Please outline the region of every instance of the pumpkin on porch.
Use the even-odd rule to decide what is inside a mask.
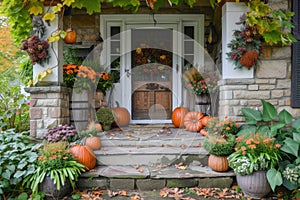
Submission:
[[[75,43],[77,38],[77,34],[75,30],[73,29],[68,29],[64,32],[66,32],[66,35],[64,39],[65,43],[69,44],[73,44]]]
[[[129,124],[130,120],[130,114],[128,110],[126,108],[122,107],[115,107],[117,108],[112,108],[112,110],[114,114],[115,122],[119,127],[126,126]]]
[[[73,155],[76,160],[87,167],[89,170],[94,168],[96,164],[96,159],[93,150],[89,147],[85,145],[81,145],[77,144],[70,149],[70,151]]]
[[[212,154],[210,154],[208,160],[208,166],[213,170],[217,172],[224,172],[228,170],[229,168],[229,166],[228,161],[226,156],[219,156]]]
[[[175,127],[180,128],[184,127],[184,119],[185,115],[189,112],[187,108],[183,107],[177,107],[177,109],[176,107],[172,113],[172,123],[173,123]]]
[[[91,136],[86,137],[85,140],[84,144],[89,147],[93,150],[99,150],[101,147],[101,141],[99,137],[90,135]]]
[[[192,111],[187,113],[184,118],[184,124],[185,128],[189,131],[196,132],[200,131],[203,127],[201,120],[203,117],[204,116],[202,112],[200,112]]]

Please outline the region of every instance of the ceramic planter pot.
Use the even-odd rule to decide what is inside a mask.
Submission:
[[[266,171],[262,170],[264,171],[256,171],[252,174],[248,175],[243,175],[237,174],[236,176],[238,185],[239,185],[243,192],[245,196],[246,197],[250,197],[256,199],[260,199],[270,193],[271,189],[266,176]]]
[[[228,170],[229,168],[229,166],[228,161],[226,156],[219,156],[212,154],[210,154],[208,160],[208,165],[213,171],[220,172],[224,172]]]
[[[47,200],[48,199],[61,199],[69,194],[73,191],[72,188],[71,184],[68,179],[67,181],[66,181],[64,186],[61,186],[60,190],[57,190],[56,185],[53,180],[53,179],[50,178],[50,176],[45,176],[45,178],[43,182],[39,184],[39,191],[43,192],[45,195]]]

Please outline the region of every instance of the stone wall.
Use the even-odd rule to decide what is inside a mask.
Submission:
[[[268,57],[264,57],[260,65],[254,72],[254,78],[248,79],[231,79],[221,80],[219,83],[220,87],[219,116],[221,117],[226,115],[236,119],[239,121],[245,121],[242,117],[241,108],[248,107],[259,110],[262,108],[260,99],[263,99],[273,104],[279,111],[285,109],[291,113],[292,113],[294,117],[300,117],[300,109],[294,109],[290,107],[291,85],[291,47],[286,47],[282,48],[278,47],[271,48],[267,47],[266,51],[271,51]],[[227,66],[231,68],[235,66]]]

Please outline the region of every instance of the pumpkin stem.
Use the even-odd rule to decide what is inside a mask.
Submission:
[[[118,101],[115,101],[115,102],[118,108],[119,106],[120,108],[120,105]]]

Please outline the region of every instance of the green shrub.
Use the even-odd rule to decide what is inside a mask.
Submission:
[[[9,80],[5,78],[1,78],[0,81],[0,102],[1,100],[0,109],[0,128],[3,130],[7,130],[13,128],[14,128],[16,132],[20,132],[29,130],[30,128],[29,117],[29,97],[28,97],[21,93],[21,89],[20,86],[10,86],[9,84]]]

